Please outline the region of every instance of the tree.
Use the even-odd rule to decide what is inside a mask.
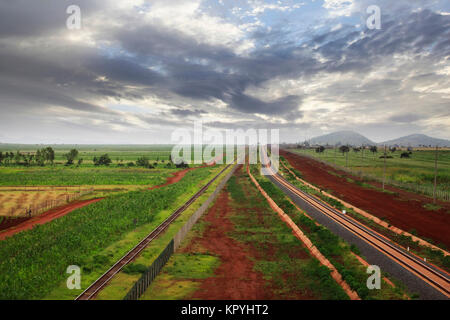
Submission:
[[[15,155],[13,155],[14,159],[17,165],[18,164],[19,164],[23,156],[20,152],[21,151],[17,151]]]
[[[150,165],[149,160],[147,157],[143,156],[139,158],[138,158],[136,162],[136,165],[142,167],[148,167]]]
[[[109,156],[108,154],[103,154],[105,155],[101,155],[100,158],[94,157],[93,163],[97,166],[103,165],[108,166],[110,165],[112,161]]]
[[[78,150],[74,149],[73,149],[69,151],[70,152],[64,155],[64,156],[67,160],[66,166],[67,165],[71,165],[75,162],[74,161],[78,156]]]
[[[151,169],[155,167],[151,165],[148,158],[144,156],[139,158],[138,158],[136,162],[136,165],[142,167]]]
[[[36,152],[35,159],[36,163],[40,166],[44,166],[45,162],[45,149],[41,150],[39,148]]]
[[[348,146],[344,145],[343,145],[339,147],[340,152],[344,155],[344,154],[349,152],[350,150],[350,148]]]
[[[400,158],[410,158],[410,153],[408,152],[403,152],[400,156]]]
[[[316,153],[323,153],[325,151],[325,147],[324,146],[320,146],[316,148]]]
[[[183,161],[182,161],[178,164],[176,164],[176,168],[188,168],[189,166],[188,164]]]
[[[0,166],[3,162],[4,158],[3,152],[0,152]]]
[[[55,157],[55,151],[50,147],[48,147],[44,149],[44,154],[45,160],[53,164]]]

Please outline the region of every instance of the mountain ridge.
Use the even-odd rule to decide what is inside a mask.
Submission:
[[[438,146],[439,147],[450,147],[450,140],[436,138],[428,136],[424,134],[413,134],[377,143],[362,135],[354,131],[345,130],[343,131],[339,131],[315,137],[307,140],[309,144],[316,145],[352,145],[356,146],[367,145],[381,145],[394,146],[417,147],[425,146],[430,147]]]

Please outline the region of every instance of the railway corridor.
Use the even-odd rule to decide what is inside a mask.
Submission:
[[[341,213],[293,186],[278,174],[267,177],[277,186],[298,206],[321,224],[351,244],[355,244],[360,250],[370,264],[379,266],[383,272],[386,272],[402,281],[412,293],[418,293],[421,299],[448,299],[450,287],[449,275],[420,260],[392,244],[387,242],[384,238],[368,228],[352,220]]]

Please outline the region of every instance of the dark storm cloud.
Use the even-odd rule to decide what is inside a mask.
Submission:
[[[40,0],[36,1],[24,0],[2,0],[0,3],[0,38],[5,37],[22,37],[41,36],[47,33],[57,31],[64,31],[66,27],[66,20],[68,16],[66,12],[69,5],[77,5],[83,9],[82,14],[86,17],[101,10],[106,6],[110,5],[111,1],[107,0]]]
[[[399,114],[392,116],[388,119],[391,121],[401,123],[411,123],[424,118],[424,116],[423,115],[413,114]]]
[[[203,114],[207,114],[208,112],[198,109],[193,110],[183,109],[172,109],[174,110],[170,110],[170,113],[176,116],[184,117],[195,116],[199,116]]]
[[[121,12],[115,14],[118,23],[92,24],[86,18],[87,28],[95,45],[72,44],[59,35],[65,34],[65,10],[71,1],[34,1],[16,0],[0,2],[0,104],[3,111],[34,109],[41,107],[58,107],[113,116],[111,123],[126,126],[128,119],[117,120],[117,113],[91,101],[124,100],[142,101],[155,97],[166,100],[172,109],[158,116],[142,116],[141,120],[149,124],[170,125],[176,123],[176,117],[198,117],[214,112],[202,106],[189,108],[185,106],[221,100],[226,106],[226,112],[267,125],[296,126],[290,122],[304,117],[302,105],[309,95],[277,92],[276,98],[266,99],[249,94],[251,88],[264,88],[265,83],[271,80],[307,80],[319,74],[350,74],[361,78],[384,62],[388,63],[394,55],[413,55],[417,65],[432,64],[447,59],[450,51],[450,17],[425,10],[415,12],[407,11],[397,15],[395,11],[383,16],[382,30],[361,30],[345,25],[340,29],[319,34],[300,45],[282,25],[268,32],[262,28],[248,35],[249,39],[268,46],[257,46],[245,54],[239,54],[229,46],[199,41],[195,36],[139,19],[137,15]],[[368,80],[357,88],[340,81],[327,86],[318,94],[322,101],[333,102],[345,99],[354,103],[361,101],[354,109],[362,112],[375,106],[379,97],[411,96],[411,91],[402,91],[402,84],[408,79],[418,86],[426,81],[434,82],[440,77],[431,71],[421,76],[402,69],[404,79],[388,75],[380,80]],[[83,0],[76,3],[83,8],[82,14],[87,18],[101,12],[102,7],[111,6],[113,2]],[[388,122],[407,122],[408,117],[401,113],[389,117]],[[269,123],[258,114],[285,120],[290,124]],[[434,103],[435,107],[445,110],[445,104],[436,97]],[[326,109],[319,107],[319,113],[327,114]]]

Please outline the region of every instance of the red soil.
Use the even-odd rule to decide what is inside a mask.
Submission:
[[[4,240],[4,239],[24,230],[28,230],[32,229],[36,225],[41,225],[63,216],[77,209],[99,201],[104,198],[99,198],[90,200],[74,202],[61,207],[50,210],[39,216],[31,218],[24,218],[25,220],[16,219],[20,223],[12,227],[11,224],[8,230],[0,233],[0,240]]]
[[[430,211],[423,208],[424,205],[433,201],[426,197],[389,186],[387,189],[398,194],[390,194],[380,191],[362,187],[345,179],[347,177],[357,181],[362,181],[359,177],[352,176],[345,172],[337,170],[318,161],[296,154],[284,150],[280,150],[280,154],[287,159],[292,166],[301,172],[305,180],[325,190],[332,190],[333,194],[345,201],[376,216],[381,219],[387,219],[391,225],[407,231],[415,229],[420,237],[436,240],[435,242],[444,244],[450,249],[450,204],[443,202],[438,204],[443,207],[440,210]],[[338,177],[328,172],[333,172],[338,174],[342,177]],[[377,183],[369,183],[377,187],[382,187]]]
[[[187,168],[183,170],[177,171],[172,173],[172,177],[168,177],[165,184],[154,186],[149,188],[148,190],[151,190],[164,187],[178,182],[186,175],[186,173],[192,170],[197,169],[197,167],[193,167],[195,168]]]
[[[230,213],[228,192],[221,192],[214,205],[206,215],[204,220],[208,222],[208,226],[205,231],[206,237],[199,239],[201,246],[209,252],[216,254],[220,257],[221,265],[216,269],[214,277],[203,280],[200,287],[191,298],[196,299],[202,299],[206,300],[211,299],[224,300],[253,299],[271,299],[270,293],[265,287],[265,281],[260,273],[253,270],[253,263],[248,257],[253,255],[246,246],[228,237],[226,234],[232,231],[234,227],[228,216]]]
[[[149,188],[149,190],[151,190],[164,187],[178,182],[185,176],[187,172],[200,168],[204,168],[209,166],[213,166],[217,163],[216,162],[217,159],[208,164],[198,167],[188,168],[175,172],[172,173],[172,177],[168,177],[165,184],[154,186]]]

